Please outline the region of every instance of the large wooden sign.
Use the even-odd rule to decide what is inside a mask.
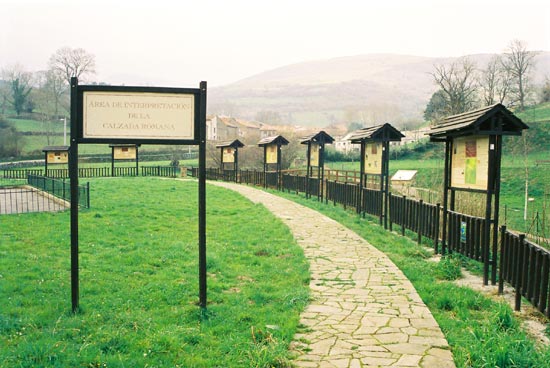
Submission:
[[[487,190],[488,179],[489,145],[489,136],[468,136],[453,139],[453,144],[451,178],[451,187],[471,189]]]
[[[231,147],[226,147],[224,148],[223,149],[223,156],[222,154],[223,163],[234,163],[235,161],[235,148]]]
[[[365,146],[364,172],[368,174],[376,174],[380,175],[382,171],[382,143],[378,142],[371,143],[366,143]]]
[[[278,148],[277,144],[271,144],[266,146],[266,159],[265,163],[268,164],[277,164],[278,162]]]
[[[147,143],[198,144],[199,118],[196,113],[200,99],[195,89],[140,87],[91,86],[81,86],[78,90],[78,113],[79,117],[78,138],[80,143],[101,143],[105,142],[114,143]]]

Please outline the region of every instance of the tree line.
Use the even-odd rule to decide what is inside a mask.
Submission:
[[[33,119],[41,121],[49,146],[55,123],[59,123],[60,119],[67,118],[70,105],[69,96],[70,79],[74,76],[83,79],[95,73],[95,56],[80,48],[63,47],[55,51],[49,59],[47,70],[32,72],[27,71],[19,64],[10,65],[0,69],[0,157],[15,157],[20,155],[24,143],[20,133],[4,117],[9,110],[15,112],[15,117],[21,117],[27,114],[32,114]]]
[[[32,72],[26,71],[19,63],[1,68],[0,75],[0,95],[1,101],[0,112],[3,116],[9,108],[13,109],[16,115],[20,116],[24,113],[38,112],[48,118],[57,118],[61,115],[65,116],[68,111],[68,100],[70,80],[73,76],[82,78],[95,74],[95,56],[80,48],[63,47],[54,52],[49,59],[47,70]]]
[[[425,120],[436,124],[443,117],[462,113],[479,107],[502,103],[509,107],[516,108],[520,111],[524,110],[534,93],[531,74],[535,66],[535,58],[537,52],[528,50],[525,42],[520,40],[513,40],[503,54],[495,55],[490,59],[485,68],[479,69],[474,62],[467,57],[461,58],[450,64],[434,65],[434,69],[431,74],[438,89],[432,96],[426,107],[424,114]],[[550,101],[550,81],[547,80],[541,91],[540,102]]]

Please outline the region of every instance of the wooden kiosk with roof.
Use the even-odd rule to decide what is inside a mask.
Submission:
[[[380,224],[384,224],[385,229],[388,225],[389,191],[389,143],[392,141],[400,141],[404,136],[401,132],[388,123],[385,124],[361,129],[354,132],[350,138],[352,144],[361,144],[361,164],[360,177],[361,199],[359,202],[358,212],[365,211],[366,203],[366,191],[378,188],[382,195],[372,199],[378,203],[373,204],[378,210],[368,212],[377,212],[380,217]]]
[[[289,144],[289,141],[280,135],[274,136],[264,138],[259,141],[258,146],[264,148],[264,187],[268,188],[268,182],[274,186],[279,190],[281,185],[280,183],[281,171],[281,146]],[[274,173],[273,178],[269,177],[268,173]],[[269,172],[269,169],[275,167],[275,171]]]
[[[236,139],[237,140],[222,142],[216,145],[216,148],[220,148],[220,167],[222,175],[226,176],[226,170],[233,170],[231,181],[238,182],[238,149],[244,147],[243,143]]]
[[[323,189],[324,175],[324,168],[325,144],[332,144],[335,139],[322,130],[320,132],[301,138],[300,143],[307,145],[307,163],[306,186],[306,198],[310,197],[312,192],[316,193],[318,199],[323,199],[324,187]],[[311,189],[312,182],[318,184],[313,186]],[[316,167],[317,172],[313,172]]]
[[[136,144],[112,144],[108,146],[111,147],[112,152],[111,167],[111,176],[132,176],[131,170],[125,170],[122,168],[118,168],[120,169],[118,173],[115,172],[115,161],[126,162],[135,162],[135,176],[139,176],[139,149],[138,149],[140,145]]]
[[[445,156],[443,209],[442,254],[446,253],[451,231],[457,233],[456,229],[451,229],[449,219],[455,209],[455,195],[457,191],[485,193],[485,212],[481,243],[482,249],[481,257],[484,263],[484,285],[488,284],[490,265],[492,284],[496,283],[500,183],[502,148],[502,136],[507,135],[521,135],[522,130],[529,128],[502,104],[496,104],[479,109],[448,117],[429,131],[430,140],[436,142],[445,142]],[[460,222],[460,241],[465,242],[469,232],[465,222]],[[490,248],[491,242],[492,236],[492,253]]]
[[[45,176],[51,176],[48,173],[48,165],[53,164],[57,165],[58,164],[64,164],[68,165],[69,159],[69,146],[45,146],[42,151],[45,155]]]

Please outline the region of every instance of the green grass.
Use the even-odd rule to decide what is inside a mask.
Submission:
[[[438,264],[428,260],[431,253],[410,239],[387,231],[378,225],[378,219],[368,217],[364,219],[338,206],[327,205],[319,202],[315,199],[307,200],[302,196],[278,193],[282,196],[314,209],[330,217],[355,231],[388,256],[404,273],[414,286],[438,322],[451,347],[457,367],[546,367],[550,358],[550,347],[540,347],[520,328],[520,324],[507,304],[496,302],[466,287],[460,287],[449,281],[459,277],[457,258],[449,258]]]
[[[528,124],[533,123],[544,121],[550,121],[550,103],[544,103],[531,107],[527,107],[524,111],[516,113],[519,118],[523,121]]]
[[[208,186],[207,226],[208,308],[204,313],[198,306],[197,183],[147,178],[91,179],[92,209],[80,211],[80,312],[74,316],[70,311],[69,212],[2,216],[0,239],[0,367],[288,367],[288,345],[296,329],[300,312],[308,301],[308,267],[302,251],[296,244],[287,228],[260,205],[254,205],[233,192]]]

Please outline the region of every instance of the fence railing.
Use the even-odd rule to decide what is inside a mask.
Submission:
[[[15,214],[46,211],[51,211],[49,212],[66,210],[69,206],[68,202],[56,198],[49,194],[30,186],[16,186],[12,187],[4,187],[0,188],[0,215]]]
[[[6,179],[24,179],[26,180],[29,175],[36,175],[40,176],[45,174],[43,169],[9,169],[7,170],[0,170],[0,177]]]
[[[29,185],[48,193],[58,198],[66,201],[70,201],[70,183],[63,180],[59,180],[42,176],[29,175],[27,181]],[[89,182],[84,185],[79,185],[78,192],[78,200],[79,206],[86,208],[90,208],[90,197]]]
[[[488,225],[486,219],[466,215],[452,211],[447,211],[447,225],[446,238],[442,239],[442,225],[443,211],[440,204],[433,204],[389,193],[389,214],[390,230],[393,230],[393,224],[399,225],[404,236],[406,229],[416,233],[420,244],[423,237],[433,240],[435,253],[440,253],[439,244],[444,240],[449,252],[459,253],[466,257],[483,262],[489,257],[494,271],[499,268],[499,291],[502,292],[502,283],[506,281],[516,288],[516,309],[519,309],[522,295],[526,298],[538,309],[550,318],[550,252],[527,240],[524,235],[516,235],[508,232],[504,226],[500,233],[501,245],[500,254],[491,254],[490,244],[485,244]],[[359,182],[324,180],[324,199],[329,202],[353,209],[376,216],[380,216],[383,210],[383,193],[379,190],[360,188]],[[308,189],[307,178],[295,171],[282,174],[282,190],[297,193],[305,193]],[[240,173],[241,183],[261,185],[261,180],[255,180],[262,172],[246,170]],[[267,176],[268,185],[273,187],[275,183],[272,177]],[[192,176],[198,176],[198,169],[191,168]],[[218,174],[214,180],[224,180]],[[500,267],[497,263],[497,257],[500,261]],[[319,182],[317,179],[309,182]]]
[[[484,249],[490,248],[483,246],[484,238],[483,240],[487,225],[486,220],[482,218],[466,215],[452,211],[447,211],[448,221],[448,227],[446,243],[450,252],[456,252],[475,260],[483,262],[489,255],[484,254]]]
[[[500,254],[499,277],[499,292],[502,293],[504,281],[508,282],[515,290],[516,294],[515,301],[515,309],[519,310],[521,306],[521,296],[525,297],[533,306],[550,318],[550,292],[549,288],[550,282],[550,252],[543,248],[527,240],[523,234],[515,234],[507,230],[506,226],[502,226],[500,232],[501,245]]]
[[[418,236],[418,242],[420,243],[423,236],[424,236],[434,241],[434,249],[438,254],[438,243],[440,236],[440,220],[441,208],[439,204],[435,205],[412,199],[402,196],[396,195],[389,193],[389,208],[390,230],[393,230],[393,224],[398,224],[401,228],[402,235],[404,235],[406,229],[416,232]]]
[[[145,166],[141,167],[141,172],[142,176],[149,176],[170,177],[177,177],[179,172],[179,168],[175,166]]]

